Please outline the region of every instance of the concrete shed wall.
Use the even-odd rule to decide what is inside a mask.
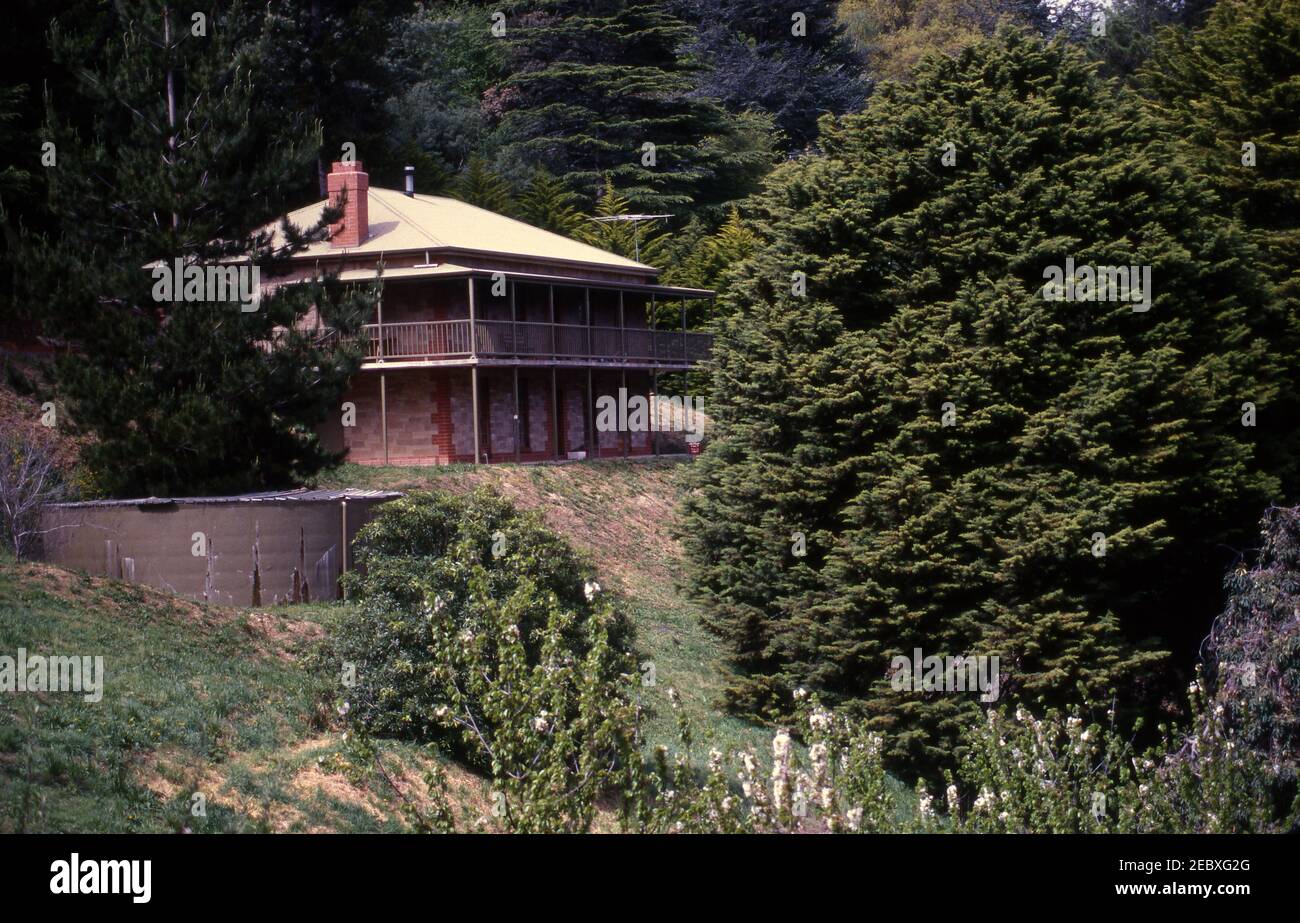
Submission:
[[[44,559],[57,565],[158,587],[181,595],[222,604],[244,606],[337,598],[344,551],[342,500],[271,502],[228,501],[155,505],[94,505],[48,508],[44,514]],[[347,500],[347,532],[348,566],[351,570],[351,545],[359,529],[370,519],[381,500]],[[194,535],[203,533],[201,545]]]

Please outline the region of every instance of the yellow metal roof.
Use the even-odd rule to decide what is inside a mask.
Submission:
[[[299,259],[444,249],[471,251],[522,258],[592,265],[637,273],[658,273],[656,268],[451,198],[423,195],[408,196],[397,190],[373,187],[368,190],[369,237],[357,247],[332,247],[328,241],[316,242],[294,256]],[[288,217],[297,227],[314,227],[328,202],[321,201],[289,213]]]

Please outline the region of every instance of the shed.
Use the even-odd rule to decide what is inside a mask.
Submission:
[[[349,568],[351,543],[378,505],[402,495],[396,492],[373,490],[313,490],[302,489],[230,496],[147,498],[52,504],[43,508],[44,559],[52,564],[146,584],[196,599],[239,606],[337,599],[339,576]]]

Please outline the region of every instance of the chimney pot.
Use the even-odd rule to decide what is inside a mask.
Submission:
[[[415,193],[414,185],[415,175],[415,167],[408,164],[405,168],[405,194],[409,197],[413,197]]]

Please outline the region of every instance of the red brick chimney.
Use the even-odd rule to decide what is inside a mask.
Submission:
[[[359,161],[347,162],[333,162],[331,171],[327,178],[327,189],[331,205],[337,204],[343,190],[346,190],[346,200],[341,221],[331,226],[331,246],[337,248],[358,246],[368,238],[368,175]]]

